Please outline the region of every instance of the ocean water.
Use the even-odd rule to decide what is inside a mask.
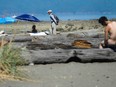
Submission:
[[[107,13],[94,13],[88,12],[90,13],[53,13],[58,16],[60,20],[91,20],[98,19],[102,16],[105,16],[109,19],[116,18],[116,13],[111,13],[105,12]],[[27,13],[28,14],[32,15],[36,17],[41,21],[49,21],[50,19],[48,14],[47,13],[45,14],[40,14],[34,13],[36,14],[32,13]],[[12,13],[14,14],[8,14],[7,12],[7,15],[0,15],[0,17],[12,16],[16,15],[14,16],[18,16],[24,14],[26,13],[24,13],[14,13],[16,14]]]
[[[107,16],[109,18],[116,18],[116,4],[115,6],[116,0],[85,0],[86,1],[82,0],[29,0],[0,0],[0,17],[3,17],[15,15],[17,16],[26,13],[32,14],[38,18],[38,19],[43,20],[49,20],[49,18],[47,14],[47,12],[49,9],[53,10],[53,14],[55,11],[55,13],[60,19],[61,20],[82,20],[97,19],[101,16]],[[5,3],[7,2],[8,4]]]
[[[71,13],[55,13],[59,18],[61,20],[91,20],[98,19],[102,16],[105,16],[109,19],[116,18],[116,14],[114,13],[100,13],[102,14],[98,13],[93,13],[95,14],[91,13],[86,13],[88,14],[84,13],[78,13],[80,14],[76,13],[77,14]],[[49,15],[45,14],[36,14],[36,16],[38,19],[46,21],[47,19],[47,21],[50,20],[49,17]]]

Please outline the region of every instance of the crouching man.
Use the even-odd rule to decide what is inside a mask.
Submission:
[[[114,21],[110,21],[106,18],[108,17],[103,16],[101,17],[100,17],[98,21],[99,21],[100,25],[101,24],[105,27],[104,30],[104,41],[102,41],[99,47],[101,49],[110,47],[108,46],[110,45],[114,45],[114,47],[115,45],[114,49],[116,49],[115,46],[116,47],[115,44],[116,46],[116,22]]]

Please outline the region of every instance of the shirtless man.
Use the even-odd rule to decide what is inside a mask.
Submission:
[[[99,23],[100,23],[105,27],[104,32],[105,33],[104,37],[104,41],[101,42],[103,43],[101,43],[99,48],[101,49],[106,48],[107,48],[108,45],[116,45],[116,22],[114,21],[108,21],[107,17],[103,16],[100,18],[99,19]]]

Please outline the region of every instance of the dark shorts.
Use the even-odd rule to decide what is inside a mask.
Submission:
[[[110,45],[104,46],[102,45],[103,48],[109,48],[116,52],[116,45]]]

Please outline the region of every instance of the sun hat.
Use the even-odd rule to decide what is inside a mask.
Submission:
[[[52,10],[51,10],[46,11],[52,13]]]

